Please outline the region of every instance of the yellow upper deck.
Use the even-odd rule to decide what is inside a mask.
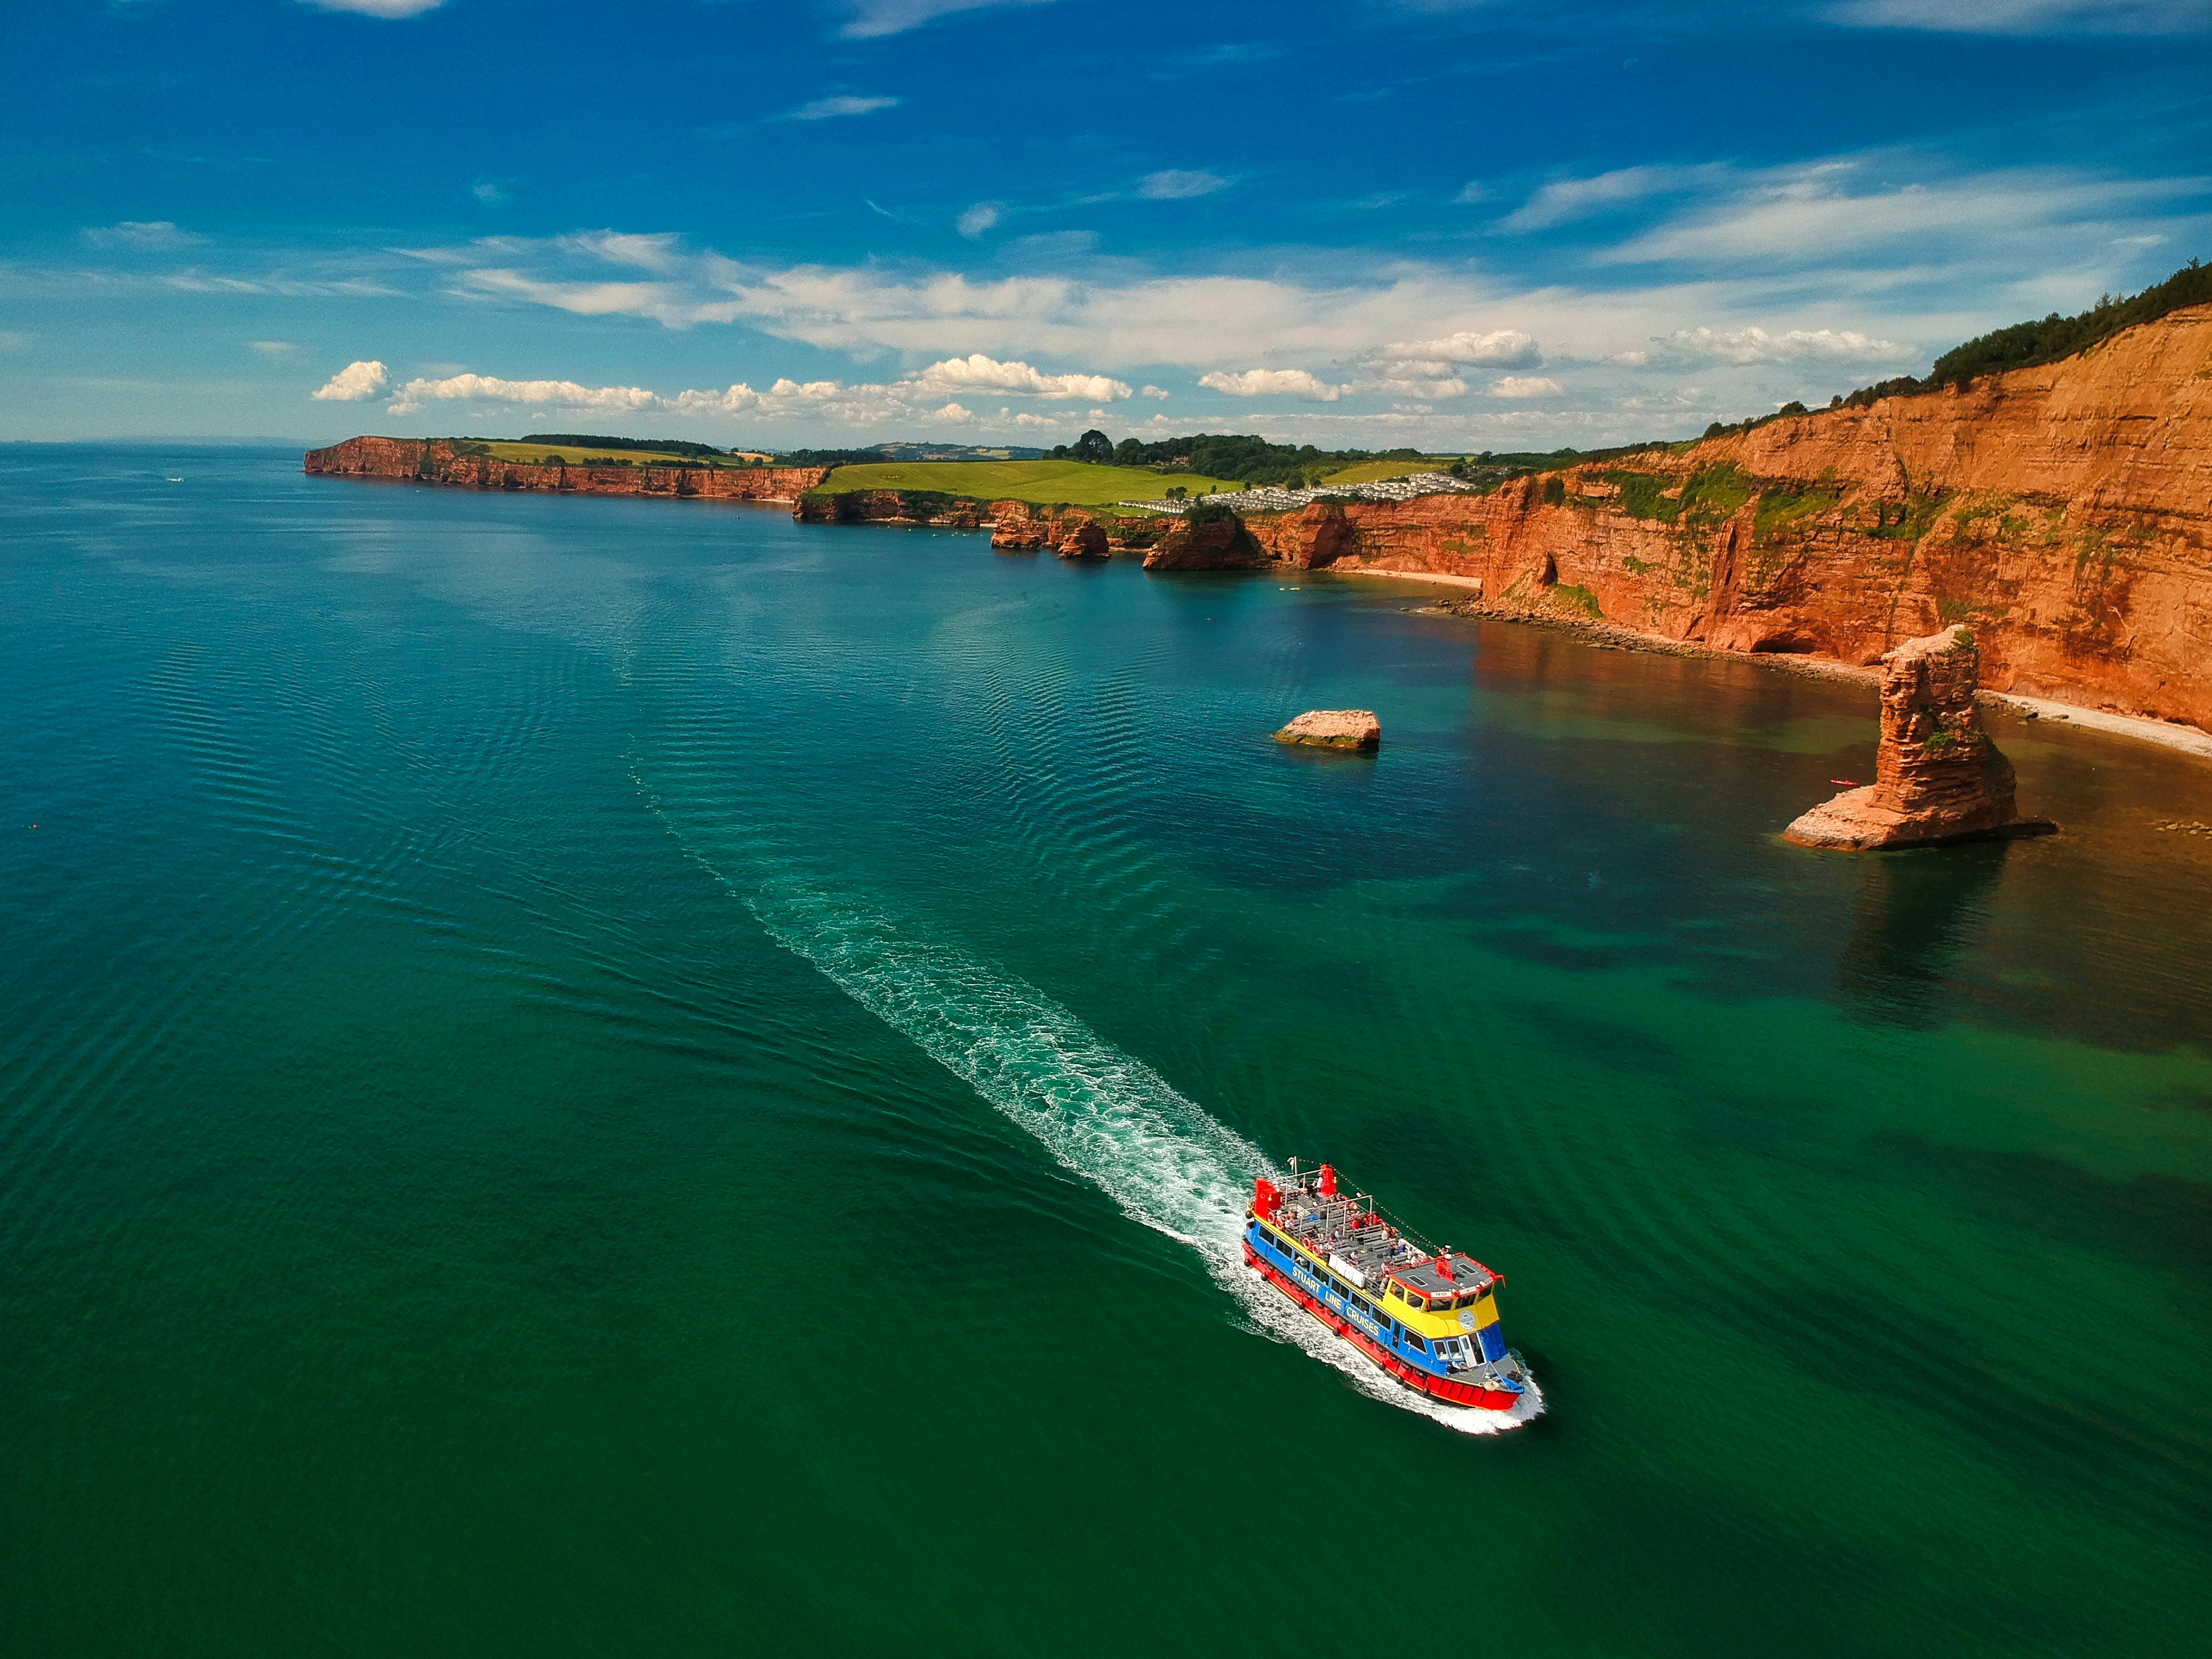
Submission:
[[[1481,1329],[1498,1322],[1493,1287],[1455,1296],[1447,1308],[1442,1299],[1411,1291],[1393,1274],[1369,1278],[1364,1288],[1351,1284],[1310,1249],[1289,1234],[1265,1221],[1260,1224],[1271,1241],[1319,1276],[1335,1281],[1348,1291],[1361,1297],[1414,1334],[1431,1340]]]

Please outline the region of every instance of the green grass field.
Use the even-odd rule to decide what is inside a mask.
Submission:
[[[1401,478],[1421,472],[1440,471],[1449,465],[1449,458],[1443,459],[1375,461],[1358,464],[1324,476],[1323,485],[1346,485]]]
[[[835,494],[880,489],[927,490],[982,500],[1012,499],[1031,503],[1103,507],[1121,500],[1160,498],[1169,488],[1180,485],[1196,496],[1212,489],[1232,491],[1242,488],[1238,483],[1189,473],[1162,474],[1143,468],[1127,468],[1063,460],[966,462],[902,462],[851,465],[836,468],[821,489]]]
[[[485,446],[495,459],[517,463],[541,463],[550,457],[556,457],[570,465],[649,462],[693,466],[706,465],[701,459],[684,457],[671,452],[623,450],[614,451],[559,445],[529,444],[508,441],[491,441]],[[741,458],[732,456],[717,460],[716,465],[738,465]]]

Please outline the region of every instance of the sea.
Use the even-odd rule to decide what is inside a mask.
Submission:
[[[1872,689],[1446,613],[1447,590],[1309,573],[1172,574],[993,551],[983,532],[793,524],[787,511],[731,503],[512,495],[302,476],[295,448],[8,446],[0,468],[0,1652],[33,1656],[1237,1655],[1319,1645],[1550,1656],[2156,1655],[2202,1641],[2212,1588],[2212,765],[2158,746],[1999,714],[1991,725],[2052,838],[1871,857],[1805,852],[1778,832],[1874,763]],[[1236,1239],[1252,1180],[1313,1162],[1504,1276],[1504,1327],[1541,1390],[1510,1419],[1421,1408],[1245,1275]],[[1310,708],[1372,708],[1385,735],[1371,757],[1286,750],[1270,732]]]

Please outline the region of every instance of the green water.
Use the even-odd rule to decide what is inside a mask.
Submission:
[[[1871,763],[1871,696],[1759,669],[1592,650],[1567,636],[1419,614],[1420,591],[1310,578],[1168,577],[997,555],[975,534],[811,527],[732,505],[515,498],[301,478],[295,453],[0,451],[0,1650],[12,1656],[1253,1652],[1285,1636],[1528,1654],[2164,1653],[2202,1640],[2212,1569],[2212,840],[2155,828],[2212,816],[2212,768],[2148,747],[2013,721],[1998,732],[2057,839],[1875,860],[1804,854],[1773,832]],[[1289,1157],[1329,1157],[1399,1213],[1502,1270],[1506,1331],[1542,1383],[1544,1413],[1508,1433],[1467,1434],[1369,1392],[1227,1265],[1245,1180]],[[1387,744],[1372,761],[1280,751],[1267,733],[1302,708],[1374,708]]]

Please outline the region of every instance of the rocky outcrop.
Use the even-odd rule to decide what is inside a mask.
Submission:
[[[1379,745],[1381,729],[1378,719],[1372,712],[1364,710],[1313,710],[1301,714],[1273,734],[1277,743],[1349,751],[1370,751]]]
[[[1270,562],[1270,554],[1255,540],[1242,520],[1231,515],[1196,525],[1181,521],[1158,538],[1145,556],[1144,568],[1148,570],[1218,570],[1261,568]]]
[[[1073,525],[1057,547],[1058,555],[1061,559],[1073,560],[1093,559],[1103,560],[1110,556],[1110,547],[1106,532],[1094,520],[1085,520]]]
[[[1304,568],[1449,575],[1463,580],[1485,611],[1615,625],[1655,636],[1735,652],[1796,654],[1869,665],[1903,641],[1960,622],[1978,640],[1983,682],[1996,690],[2212,726],[2212,307],[2197,307],[2122,332],[2075,357],[1940,392],[1770,422],[1746,432],[1514,481],[1488,495],[1437,495],[1401,502],[1316,502],[1297,512],[1247,516],[1261,557]],[[1146,561],[1154,568],[1238,568],[1246,561],[1188,551]]]
[[[483,489],[555,492],[578,495],[655,495],[775,501],[794,501],[827,478],[828,469],[656,465],[598,467],[504,461],[487,455],[458,453],[451,441],[395,439],[362,435],[306,454],[302,471],[312,475],[391,478]]]
[[[1153,520],[1116,521],[1111,530],[1091,513],[1064,508],[1056,512],[1009,499],[993,503],[989,511],[994,525],[992,544],[997,550],[1050,550],[1068,559],[1105,559],[1118,552],[1133,551],[1146,544],[1156,531]]]
[[[1908,641],[1884,655],[1876,782],[1847,791],[1800,817],[1785,830],[1785,839],[1803,846],[1845,850],[1872,850],[2046,832],[2054,827],[2044,820],[2022,820],[2016,811],[2014,770],[1985,732],[1978,705],[1978,658],[1973,636],[1963,627]]]

